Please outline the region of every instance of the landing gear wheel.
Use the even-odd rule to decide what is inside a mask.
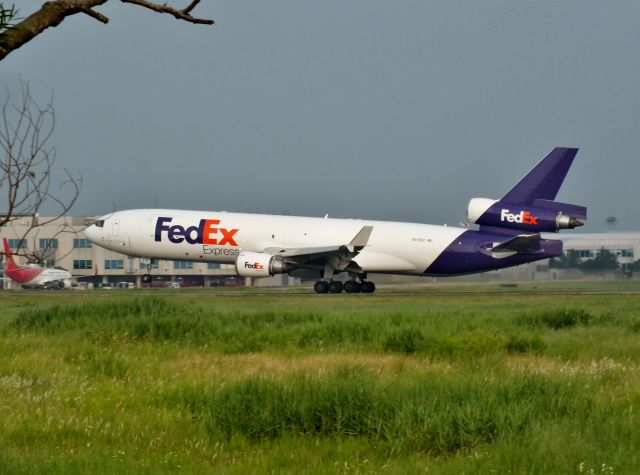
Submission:
[[[362,281],[360,286],[361,288],[361,292],[364,293],[374,293],[375,291],[375,285],[373,282],[367,281]]]
[[[314,285],[314,289],[316,293],[323,294],[328,292],[329,290],[329,283],[325,281],[317,281]]]
[[[344,283],[344,288],[345,292],[350,293],[359,293],[361,290],[361,284],[355,281],[348,281]]]
[[[331,281],[329,284],[329,293],[342,293],[343,289],[343,285],[342,282],[338,281]]]
[[[152,282],[152,276],[149,274],[143,274],[141,279],[143,283],[147,284]]]

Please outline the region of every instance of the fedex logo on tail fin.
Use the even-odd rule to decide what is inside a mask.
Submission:
[[[181,243],[185,241],[190,244],[202,244],[237,247],[238,245],[235,239],[235,235],[240,229],[229,229],[218,226],[221,220],[215,219],[201,219],[198,225],[186,227],[179,225],[170,225],[173,219],[170,217],[158,217],[155,229],[155,241],[158,242],[162,241],[163,233],[166,233],[169,241],[176,244]]]
[[[510,209],[504,209],[504,207],[501,211],[500,218],[501,222],[505,222],[522,224],[537,225],[538,223],[538,217],[533,215],[527,211],[522,211],[517,214],[510,213]]]

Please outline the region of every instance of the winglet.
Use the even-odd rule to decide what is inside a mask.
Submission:
[[[373,226],[363,226],[356,236],[352,239],[348,246],[348,247],[352,248],[356,251],[359,251],[366,246],[369,240],[371,234],[373,230]]]

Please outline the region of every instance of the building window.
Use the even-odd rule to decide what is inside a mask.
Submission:
[[[27,249],[27,244],[26,240],[22,239],[8,239],[8,242],[9,246],[12,250]]]
[[[140,269],[146,271],[147,269],[148,261],[146,262],[141,260],[139,265]],[[157,261],[152,261],[151,265],[151,269],[159,269],[159,262]]]
[[[57,249],[58,247],[58,240],[54,238],[45,238],[43,239],[39,239],[39,249],[43,250],[46,249]]]
[[[114,260],[105,260],[104,262],[104,266],[105,270],[120,270],[124,269],[124,263],[122,259],[118,260],[116,259],[112,259]]]
[[[174,269],[179,270],[186,270],[193,269],[193,262],[175,261],[174,262]]]
[[[209,262],[207,265],[207,267],[209,270],[220,269],[220,264],[218,263]]]
[[[632,249],[625,249],[621,250],[621,257],[628,257],[633,258],[634,256],[634,250]]]
[[[88,239],[82,238],[74,238],[73,241],[73,248],[76,249],[88,248],[92,248],[92,243]]]
[[[581,258],[592,258],[594,255],[594,251],[590,250],[579,250],[578,252],[578,256]]]
[[[92,269],[92,260],[73,260],[73,269],[76,270],[88,270]]]

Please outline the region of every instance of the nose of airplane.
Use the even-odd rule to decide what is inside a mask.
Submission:
[[[93,224],[85,229],[84,232],[85,236],[91,241],[97,241],[99,237],[98,235],[98,231],[95,224]]]
[[[97,220],[93,224],[86,228],[84,232],[85,235],[90,241],[98,243],[100,240],[104,238],[104,227],[105,219],[101,218]]]

